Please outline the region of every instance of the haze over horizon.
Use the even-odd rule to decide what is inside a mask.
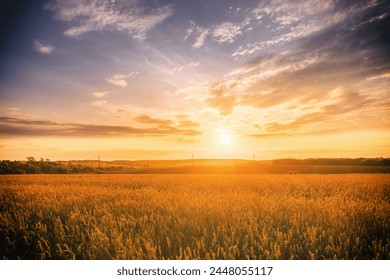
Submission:
[[[253,1],[107,0],[49,0],[45,1],[13,1],[2,5],[0,41],[0,159],[22,160],[29,156],[54,160],[73,159],[94,159],[100,154],[104,160],[127,159],[173,159],[190,158],[192,153],[201,158],[233,158],[250,159],[254,153],[258,159],[290,157],[390,157],[390,33],[390,5],[388,1],[370,0]]]

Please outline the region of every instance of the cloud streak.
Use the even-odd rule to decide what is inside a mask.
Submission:
[[[170,6],[165,6],[147,11],[139,5],[139,1],[133,0],[124,1],[98,0],[52,0],[44,7],[48,10],[54,12],[56,20],[70,22],[73,26],[65,31],[64,34],[71,37],[75,37],[89,32],[98,31],[117,31],[126,33],[137,39],[145,39],[147,33],[173,14],[174,12]]]
[[[142,114],[134,118],[134,120],[140,123],[144,124],[151,125],[155,128],[159,129],[163,129],[174,130],[179,129],[184,130],[188,130],[190,136],[195,136],[196,134],[192,135],[190,134],[196,131],[195,128],[200,128],[200,124],[192,121],[186,117],[185,119],[178,118],[175,120],[166,120],[158,118],[154,118],[148,115]]]
[[[98,125],[69,123],[64,123],[42,120],[30,120],[4,117],[0,117],[0,134],[10,136],[31,136],[35,137],[48,136],[75,137],[123,137],[127,136],[140,137],[147,137],[145,136],[156,137],[172,136],[183,137],[193,137],[201,134],[199,131],[191,128],[178,128],[168,125],[160,125],[156,127],[138,128],[127,126]],[[150,118],[152,125],[156,120]],[[149,123],[147,119],[143,119],[148,123]]]
[[[184,71],[185,72],[186,70],[193,69],[199,67],[200,63],[201,62],[192,62],[181,66],[175,67],[170,70],[172,74],[177,73],[179,73]]]

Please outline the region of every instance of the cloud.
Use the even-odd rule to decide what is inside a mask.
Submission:
[[[107,104],[107,101],[105,100],[98,100],[100,101],[96,101],[92,102],[92,105],[98,107],[105,106],[103,105]]]
[[[184,38],[186,40],[190,38],[190,37],[194,37],[195,39],[195,41],[193,45],[191,46],[194,48],[199,48],[203,46],[208,35],[209,35],[210,31],[209,29],[202,27],[196,24],[191,20],[190,19],[189,24],[190,25],[186,30],[186,34]]]
[[[218,44],[225,43],[233,43],[235,38],[240,35],[242,35],[242,31],[241,28],[243,27],[234,24],[230,22],[225,22],[216,26],[214,29],[212,33],[212,37],[215,39]]]
[[[374,1],[352,1],[345,4],[335,1],[335,3],[314,8],[311,12],[305,5],[301,11],[293,11],[299,7],[292,7],[291,15],[295,13],[297,25],[307,17],[333,13],[332,20],[321,27],[309,23],[308,31],[296,37],[287,39],[294,41],[290,49],[282,50],[277,53],[268,53],[257,57],[230,72],[220,81],[210,85],[209,97],[206,101],[207,105],[214,107],[223,116],[229,116],[234,112],[246,111],[234,108],[251,108],[263,117],[257,123],[261,129],[259,135],[298,134],[323,133],[331,131],[345,131],[389,127],[390,105],[386,100],[390,100],[389,74],[390,70],[390,58],[388,54],[388,46],[390,35],[388,27],[390,16],[384,2]],[[262,11],[266,17],[278,12],[264,7]],[[279,25],[284,26],[282,18],[275,19]],[[322,16],[317,24],[323,23]],[[287,11],[287,6],[280,9]],[[314,26],[317,30],[312,32]]]
[[[96,97],[101,98],[105,96],[110,93],[112,92],[110,91],[102,91],[98,92],[94,92],[90,94]]]
[[[194,21],[190,21],[190,26],[187,28],[185,38],[186,40],[191,37],[195,39],[194,48],[199,48],[203,46],[207,38],[210,38],[218,44],[224,44],[236,42],[238,38],[246,33],[258,30],[263,30],[266,36],[257,36],[254,38],[261,37],[268,37],[267,32],[261,25],[266,21],[272,29],[272,33],[276,35],[270,39],[262,40],[254,42],[250,42],[236,49],[232,56],[237,57],[250,55],[262,50],[278,45],[289,42],[318,30],[335,20],[340,20],[340,15],[336,16],[332,16],[333,8],[333,1],[329,0],[320,0],[306,1],[302,0],[294,1],[268,0],[270,1],[262,1],[256,8],[249,10],[234,9],[235,19],[240,16],[242,21],[227,21],[207,27],[198,26]],[[232,7],[230,7],[226,14],[232,14]],[[323,20],[318,19],[323,18]]]
[[[195,101],[203,101],[210,97],[209,90],[210,87],[208,83],[203,83],[195,86],[192,86],[181,88],[175,91],[174,94],[185,100],[192,99]]]
[[[199,33],[197,38],[194,44],[193,45],[194,48],[199,48],[203,46],[208,35],[209,35],[210,31],[210,30],[202,28],[197,32]]]
[[[180,120],[179,123],[178,127],[183,128],[193,128],[200,127],[200,124],[192,121],[190,120]]]
[[[226,87],[224,83],[220,83],[216,83],[210,86],[210,89],[211,97],[206,100],[206,103],[210,106],[214,107],[218,109],[221,115],[227,116],[231,114],[232,112],[237,99],[231,87]]]
[[[119,87],[127,87],[127,83],[125,79],[117,78],[106,78],[106,81],[111,84],[115,85]]]
[[[287,45],[287,43],[292,43],[296,40],[316,32],[320,30],[322,26],[320,25],[308,24],[306,25],[300,25],[293,27],[290,31],[280,34],[282,35],[277,35],[268,40],[261,41],[252,43],[248,43],[244,46],[241,46],[236,49],[232,55],[232,57],[244,57],[252,55],[257,53],[263,51],[279,46]]]
[[[193,133],[197,131],[192,129],[197,128],[201,125],[188,119],[188,116],[182,117],[176,117],[176,120],[166,120],[158,118],[154,118],[148,115],[143,114],[138,116],[133,119],[136,121],[145,124],[151,125],[156,128],[163,129],[174,130],[179,129],[183,129],[188,130],[190,136],[192,132]]]
[[[120,87],[127,87],[128,84],[127,83],[126,79],[128,79],[128,78],[139,74],[139,72],[135,71],[125,74],[114,74],[107,77],[106,80],[107,82],[117,86]]]
[[[157,118],[153,118],[150,116],[146,115],[142,114],[144,115],[140,115],[134,118],[135,121],[146,124],[150,124],[161,128],[161,127],[168,128],[173,124],[173,121],[169,120],[164,120]]]
[[[56,19],[70,22],[73,26],[65,31],[64,34],[71,37],[77,36],[94,31],[117,31],[124,32],[130,35],[134,38],[142,40],[150,30],[160,24],[174,13],[173,9],[169,6],[165,6],[155,9],[148,10],[140,6],[140,1],[134,0],[68,0],[51,0],[45,7],[45,9],[54,12]]]
[[[251,14],[265,18],[271,23],[268,26],[274,35],[269,39],[253,41],[240,46],[235,50],[231,57],[237,58],[251,56],[257,53],[264,52],[276,47],[294,48],[296,42],[307,37],[314,36],[322,31],[335,26],[342,27],[343,23],[347,25],[351,24],[350,20],[359,21],[359,24],[364,24],[364,19],[359,16],[372,12],[378,13],[368,20],[370,24],[374,21],[382,21],[389,15],[385,10],[385,5],[384,1],[370,0],[344,1],[320,0],[306,1],[302,0],[292,1],[271,0],[263,2],[256,8],[252,10]]]
[[[133,136],[154,136],[158,137],[167,136],[190,137],[197,136],[201,134],[198,130],[191,129],[170,127],[159,127],[137,128],[126,126],[96,125],[88,124],[66,123],[61,123],[52,121],[40,120],[29,120],[14,118],[0,117],[0,134],[10,136],[51,136],[74,137],[110,137]]]
[[[189,69],[191,69],[199,67],[200,63],[201,62],[192,62],[181,66],[172,68],[171,71],[173,73],[177,73],[185,71]]]
[[[240,23],[224,22],[220,24],[216,25],[212,25],[212,26],[208,28],[202,27],[196,24],[192,21],[190,21],[190,27],[186,29],[186,34],[184,39],[186,40],[192,36],[195,40],[194,44],[191,46],[194,48],[200,48],[204,45],[207,38],[210,37],[218,44],[227,43],[233,43],[238,36],[243,34],[242,30],[247,24],[246,22]]]
[[[257,19],[266,19],[273,35],[270,39],[260,40],[242,45],[231,55],[235,58],[249,56],[276,46],[280,46],[316,32],[321,29],[343,19],[347,14],[335,13],[334,6],[334,1],[330,0],[321,0],[305,1],[303,0],[291,1],[272,0],[260,3],[256,8],[251,11],[250,16],[250,21]]]
[[[291,117],[289,121],[285,123],[277,122],[273,122],[267,123],[263,129],[263,135],[283,134],[287,135],[306,134],[315,134],[335,132],[345,132],[362,129],[366,129],[379,128],[383,127],[383,122],[376,115],[376,108],[372,106],[373,101],[369,97],[357,92],[352,91],[346,88],[338,88],[328,92],[327,100],[318,104],[314,104],[299,112],[300,115],[296,117]]]
[[[193,47],[198,48],[204,46],[206,39],[209,38],[218,44],[230,44],[235,42],[246,33],[256,30],[262,23],[264,15],[263,11],[259,7],[252,10],[238,8],[234,9],[231,6],[225,13],[225,17],[234,19],[234,21],[226,21],[206,27],[202,27],[191,20],[189,22],[189,26],[186,30],[185,40],[191,38],[195,40]]]
[[[7,107],[9,108],[0,109],[0,111],[3,111],[5,115],[16,118],[21,118],[30,119],[40,117],[36,115],[29,114],[25,112],[19,108],[15,107]]]
[[[191,19],[189,22],[189,26],[190,25],[186,30],[186,34],[184,38],[186,40],[195,33],[198,32],[200,27],[195,24]]]
[[[51,45],[47,44],[47,45],[44,44],[38,40],[35,40],[34,43],[34,49],[38,52],[40,53],[49,55],[54,51],[55,47]]]

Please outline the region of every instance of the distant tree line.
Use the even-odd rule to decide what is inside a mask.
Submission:
[[[142,168],[133,168],[131,165],[127,170],[121,166],[114,166],[109,169],[105,168],[105,172],[114,173],[186,173],[201,172],[208,173],[231,172],[246,173],[251,170],[251,172],[256,173],[260,170],[272,173],[285,173],[289,172],[306,173],[318,173],[361,172],[388,173],[390,166],[390,158],[359,158],[355,159],[345,158],[319,158],[297,159],[288,158],[290,159],[280,159],[269,161],[261,161],[261,169],[257,163],[259,162],[250,161],[246,161],[248,165],[245,165],[244,169],[240,171],[236,166],[233,171],[221,161],[220,165],[197,167],[193,169],[186,167],[180,167],[174,168],[174,165],[165,167],[150,167],[147,165]],[[26,161],[20,161],[0,160],[0,174],[70,174],[93,173],[101,173],[104,169],[90,166],[86,163],[49,161],[49,159],[42,159],[37,160],[33,157],[28,157]],[[265,162],[273,162],[273,167]],[[327,166],[332,169],[322,169]],[[354,169],[345,169],[350,167]],[[266,169],[271,166],[270,170]],[[314,170],[312,166],[316,166]]]
[[[19,161],[1,160],[0,163],[0,174],[58,174],[81,173],[90,173],[95,172],[95,169],[92,167],[79,164],[75,164],[49,161],[49,159],[43,159],[37,160],[33,157],[28,157],[26,162]]]
[[[297,159],[293,159],[281,159],[273,160],[273,164],[280,165],[338,165],[361,166],[390,166],[390,158],[357,158],[353,159],[351,158],[319,158]]]

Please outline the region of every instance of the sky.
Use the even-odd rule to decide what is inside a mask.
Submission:
[[[229,158],[252,159],[327,157],[390,157],[390,2],[382,0],[294,0],[290,1],[274,0],[212,0],[66,0],[30,1],[16,0],[1,4],[0,25],[0,159],[21,160],[29,156],[56,160],[101,158],[106,160],[125,159],[165,159],[196,158]]]

